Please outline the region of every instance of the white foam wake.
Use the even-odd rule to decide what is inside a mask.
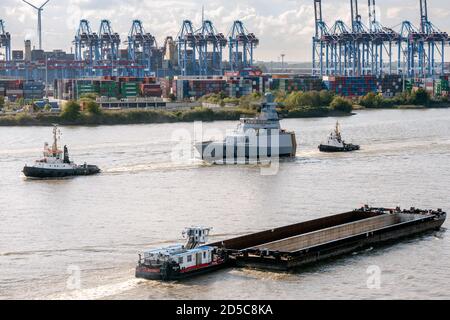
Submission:
[[[98,300],[103,299],[117,295],[133,289],[137,287],[142,281],[138,279],[132,279],[127,281],[119,283],[101,286],[93,288],[84,289],[76,290],[56,295],[49,298],[51,300]]]

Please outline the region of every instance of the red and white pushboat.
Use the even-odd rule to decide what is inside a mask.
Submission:
[[[178,245],[146,251],[143,255],[139,255],[139,260],[136,269],[136,277],[151,280],[158,280],[167,281],[178,280],[217,270],[225,266],[227,262],[226,254],[223,251],[216,247],[204,245],[207,241],[211,228],[197,227],[192,227],[185,230],[183,234],[188,240],[186,245]]]

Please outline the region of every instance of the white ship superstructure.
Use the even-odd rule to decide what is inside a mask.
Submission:
[[[241,118],[237,127],[232,133],[227,135],[223,141],[208,141],[196,144],[196,147],[204,160],[213,162],[220,161],[224,161],[227,163],[234,163],[239,159],[262,160],[265,158],[280,157],[294,157],[296,153],[297,145],[295,133],[281,129],[280,123],[273,95],[269,93],[265,95],[266,100],[261,107],[261,112],[259,116],[255,118]]]

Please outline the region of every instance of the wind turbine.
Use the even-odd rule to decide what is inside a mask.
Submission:
[[[34,5],[25,0],[21,0],[32,7],[38,11],[38,28],[39,46],[39,50],[42,50],[42,27],[41,16],[44,6],[51,0],[47,0],[44,4],[39,7],[37,7]]]

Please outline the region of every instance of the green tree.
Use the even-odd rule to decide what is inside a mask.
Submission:
[[[259,93],[252,93],[252,94],[244,96],[242,96],[239,100],[239,105],[241,108],[250,109],[256,109],[261,104],[262,100],[262,95]]]
[[[0,96],[0,110],[4,108],[5,104],[5,98],[2,96]]]
[[[429,103],[430,99],[430,94],[425,90],[421,88],[417,89],[419,90],[414,91],[411,95],[411,102],[416,105],[426,105]]]
[[[330,105],[333,110],[338,111],[349,113],[352,111],[353,107],[352,103],[349,100],[339,96],[338,96],[334,98]]]
[[[376,107],[377,101],[377,96],[375,93],[371,92],[370,92],[361,98],[359,103],[363,106],[367,108],[372,108]]]
[[[44,107],[44,111],[46,112],[50,112],[52,108],[50,104],[46,104]]]
[[[96,115],[100,115],[102,112],[102,110],[100,106],[97,102],[93,101],[88,101],[86,105],[86,110],[89,114]]]
[[[98,99],[98,94],[96,93],[87,93],[85,94],[84,94],[80,96],[80,100],[83,99],[91,100],[96,101],[97,97]]]
[[[319,92],[321,93],[320,94],[321,106],[329,106],[333,100],[334,98],[334,94],[331,92],[327,90],[323,90]]]
[[[25,101],[24,98],[18,98],[17,100],[17,104],[21,107],[23,107],[25,105]]]
[[[65,105],[63,109],[63,111],[61,115],[62,118],[68,120],[75,120],[79,118],[81,113],[80,114],[81,109],[80,105],[75,101],[71,100],[73,101],[68,101]]]
[[[170,93],[168,99],[169,97],[170,101],[174,102],[175,100],[176,102],[176,96],[172,93]]]

